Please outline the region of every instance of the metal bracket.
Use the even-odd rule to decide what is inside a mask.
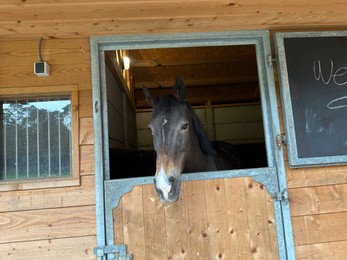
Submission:
[[[267,56],[267,64],[269,68],[272,68],[274,63],[275,65],[276,63],[276,59],[271,57],[273,56],[270,54],[268,55]]]
[[[115,255],[114,258],[116,260],[131,260],[131,256],[130,254],[126,254],[126,245],[124,244],[120,244],[116,245],[111,245],[95,247],[93,251],[94,251],[94,255],[95,254],[99,257],[106,256],[104,255],[109,254],[114,253],[112,254],[118,253],[118,255]]]
[[[284,144],[286,145],[287,143],[287,139],[285,134],[280,134],[276,135],[276,142],[278,149],[281,149],[283,143]]]
[[[283,190],[278,192],[272,196],[276,201],[279,201],[287,203],[288,201],[288,196],[287,189],[285,189]]]

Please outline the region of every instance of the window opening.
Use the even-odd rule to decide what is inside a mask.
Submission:
[[[106,82],[108,97],[110,177],[114,179],[131,177],[152,176],[155,172],[155,161],[156,155],[153,149],[152,138],[151,134],[147,127],[150,119],[151,109],[144,97],[141,86],[145,86],[158,96],[171,94],[174,83],[177,76],[181,77],[187,87],[187,101],[194,109],[207,131],[210,141],[221,141],[231,144],[238,154],[240,158],[242,168],[252,168],[267,167],[267,162],[258,75],[255,45],[242,45],[238,46],[212,46],[148,49],[105,51],[106,66]],[[125,54],[130,60],[130,68],[125,70],[122,61]],[[122,101],[122,106],[116,105]],[[115,124],[122,129],[115,128]],[[126,100],[121,96],[126,95]]]
[[[72,175],[72,158],[71,135],[71,100],[69,96],[60,96],[60,97],[20,98],[0,99],[1,109],[1,127],[0,131],[1,137],[0,161],[1,165],[0,180],[5,181],[24,179],[29,179],[55,177],[66,177]]]

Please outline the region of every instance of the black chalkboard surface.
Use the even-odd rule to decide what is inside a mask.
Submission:
[[[290,162],[291,166],[307,166],[317,164],[347,163],[347,32],[331,33],[289,33],[276,36],[276,43],[280,45],[277,49],[279,60],[279,73],[281,84],[281,91],[286,130],[288,134],[288,141]]]

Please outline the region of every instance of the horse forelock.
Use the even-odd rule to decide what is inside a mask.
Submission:
[[[155,105],[153,110],[152,117],[153,118],[157,117],[159,114],[164,113],[170,113],[170,112],[175,105],[177,105],[177,102],[180,102],[177,98],[172,95],[168,95],[161,97],[157,103]]]

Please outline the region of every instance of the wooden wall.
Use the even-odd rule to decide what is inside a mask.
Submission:
[[[122,84],[108,67],[106,67],[106,73],[107,95],[108,101],[107,105],[108,113],[109,147],[114,149],[137,150],[136,133],[135,111],[131,102],[126,93]]]
[[[347,228],[347,166],[329,166],[327,167],[314,167],[298,169],[286,168],[288,190],[291,212],[294,237],[295,251],[298,259],[345,259],[347,255],[347,235],[345,231]]]
[[[93,133],[92,124],[90,66],[88,36],[93,35],[165,33],[253,29],[268,29],[272,31],[291,30],[322,30],[347,29],[347,2],[343,0],[309,0],[275,1],[271,0],[257,1],[248,0],[242,1],[209,0],[179,1],[156,0],[152,1],[104,1],[100,3],[89,0],[59,0],[55,1],[35,0],[0,0],[0,86],[40,86],[58,84],[77,84],[80,88],[80,113],[81,187],[75,187],[13,192],[1,192],[0,197],[0,255],[10,259],[26,259],[28,255],[37,259],[59,259],[70,258],[77,259],[94,258],[91,250],[95,244],[94,209],[93,154]],[[287,176],[297,259],[344,259],[347,254],[347,202],[347,165],[298,169],[287,169]],[[38,40],[41,36],[45,37],[43,48],[43,57],[51,64],[52,74],[49,78],[38,78],[32,74],[33,62],[38,60],[37,53]]]
[[[94,254],[92,250],[95,245],[95,233],[94,164],[92,102],[90,67],[90,56],[89,39],[49,39],[44,42],[45,50],[42,57],[50,64],[51,72],[50,77],[36,77],[33,72],[33,63],[38,60],[37,50],[38,40],[0,41],[0,87],[22,87],[75,84],[79,86],[79,116],[80,182],[80,186],[0,192],[0,259],[94,259]]]
[[[21,37],[83,37],[93,35],[101,35],[139,33],[155,33],[228,30],[261,29],[314,28],[346,27],[347,3],[343,0],[330,1],[320,0],[286,0],[282,1],[266,0],[260,2],[252,0],[219,0],[213,1],[207,0],[177,1],[167,0],[139,1],[140,0],[117,1],[106,0],[101,2],[90,0],[59,0],[55,1],[41,0],[0,0],[0,7],[0,36],[16,38]]]
[[[296,257],[301,260],[320,259],[334,259],[342,260],[346,258],[347,254],[347,234],[343,231],[347,229],[347,165],[301,168],[297,169],[289,167],[286,147],[284,146],[284,153],[289,201],[290,202],[291,216]],[[279,114],[282,134],[284,134],[283,118],[282,113],[282,104],[278,96]],[[276,82],[278,88],[278,82]]]

